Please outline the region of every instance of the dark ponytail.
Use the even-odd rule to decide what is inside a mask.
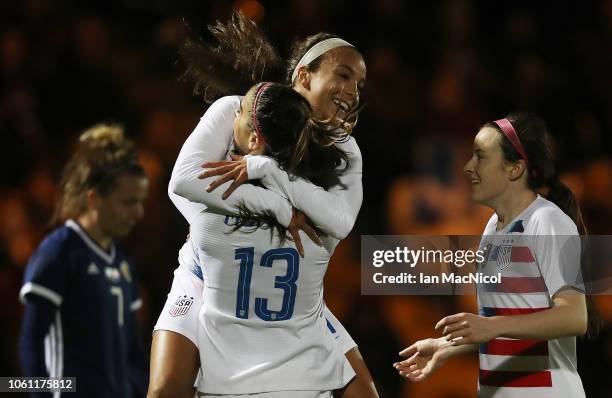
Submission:
[[[349,161],[346,153],[336,146],[336,137],[334,129],[330,129],[326,123],[313,119],[311,115],[308,119],[301,132],[294,150],[290,164],[289,172],[294,175],[305,177],[326,190],[337,185],[341,185],[339,177],[342,172],[348,167]]]
[[[593,280],[593,267],[591,257],[590,243],[585,224],[578,204],[572,191],[564,184],[560,180],[557,173],[545,183],[547,190],[546,198],[556,204],[576,223],[580,235],[582,235],[581,242],[581,268],[583,281],[585,285],[586,301],[588,318],[587,323],[587,337],[592,338],[596,337],[602,328],[603,322],[593,299],[588,293],[588,283]]]
[[[587,231],[579,206],[573,193],[566,185],[561,182],[558,175],[556,175],[545,184],[549,191],[546,194],[546,198],[559,206],[577,225],[581,235],[586,235]]]

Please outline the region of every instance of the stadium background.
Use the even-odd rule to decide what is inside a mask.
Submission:
[[[591,233],[612,234],[612,142],[612,0],[587,2],[531,1],[495,2],[452,0],[436,2],[389,0],[371,1],[327,0],[299,0],[258,2],[253,0],[180,2],[168,0],[135,0],[92,2],[60,0],[25,0],[0,3],[0,153],[0,302],[0,376],[20,375],[16,347],[22,308],[17,299],[24,265],[44,234],[52,210],[56,181],[80,131],[100,121],[120,121],[137,141],[152,185],[145,218],[125,243],[137,260],[145,306],[141,313],[143,340],[150,345],[150,331],[165,298],[178,250],[187,233],[185,222],[167,199],[166,188],[173,163],[181,145],[205,109],[201,100],[192,96],[190,86],[178,80],[181,70],[176,53],[184,34],[183,17],[195,31],[203,31],[205,24],[229,17],[232,7],[238,7],[264,27],[282,54],[286,54],[292,39],[321,31],[334,32],[356,44],[365,57],[368,68],[365,110],[354,134],[363,152],[365,201],[351,237],[343,242],[334,255],[326,280],[326,301],[358,342],[383,397],[420,396],[454,398],[476,396],[477,358],[454,359],[426,382],[414,385],[399,378],[391,367],[399,350],[417,339],[432,336],[435,322],[448,313],[474,310],[474,297],[376,297],[359,295],[359,234],[480,234],[491,212],[469,203],[469,188],[461,170],[469,155],[471,141],[479,126],[512,110],[534,110],[546,120],[555,139],[555,151],[566,180],[579,197]],[[609,397],[612,390],[608,379],[612,363],[612,328],[608,325],[596,340],[579,342],[580,371],[589,397]],[[612,321],[612,299],[598,296],[597,303],[604,320]]]

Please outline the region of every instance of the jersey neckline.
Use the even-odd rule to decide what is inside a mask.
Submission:
[[[89,248],[110,265],[114,262],[116,252],[114,243],[111,241],[110,249],[108,252],[102,248],[99,244],[95,242],[83,228],[74,220],[70,219],[66,221],[65,226],[73,230],[83,241]]]
[[[500,230],[497,229],[497,222],[500,220],[496,212],[497,221],[495,223],[495,233],[501,234],[504,233],[508,233],[508,231],[516,222],[522,218],[538,203],[543,199],[541,195],[537,194],[536,198],[522,211],[509,222],[508,222],[506,226]]]

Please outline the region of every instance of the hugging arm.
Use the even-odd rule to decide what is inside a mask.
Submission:
[[[224,97],[211,105],[183,146],[173,169],[168,190],[170,196],[176,206],[190,223],[204,209],[208,209],[213,212],[232,215],[239,215],[239,207],[242,205],[256,214],[272,214],[285,228],[291,222],[292,212],[292,207],[288,201],[279,195],[269,190],[251,185],[242,185],[229,200],[222,200],[221,191],[206,192],[206,188],[212,179],[198,179],[202,163],[225,159],[233,138],[233,126],[234,112],[239,102],[238,97]]]
[[[355,140],[351,137],[348,141],[337,145],[346,152],[349,158],[349,167],[341,173],[340,180],[343,186],[335,186],[327,191],[301,178],[292,179],[285,171],[280,169],[274,160],[261,156],[247,157],[247,171],[250,179],[260,179],[265,186],[284,195],[296,208],[305,213],[318,229],[338,239],[343,239],[349,234],[353,227],[361,206],[363,197],[362,180],[362,159],[360,151]]]

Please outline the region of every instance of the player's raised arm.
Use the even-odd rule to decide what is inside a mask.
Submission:
[[[203,204],[211,211],[236,216],[240,214],[239,208],[241,204],[256,214],[274,214],[281,225],[288,226],[291,220],[292,212],[291,206],[285,199],[274,193],[263,188],[250,185],[242,187],[231,200],[222,200],[222,192],[206,192],[205,188],[211,181],[197,179],[201,171],[201,166],[204,162],[217,161],[225,158],[232,141],[234,114],[239,105],[239,97],[224,97],[211,105],[183,146],[174,167],[169,185],[168,191],[171,198],[176,195],[193,203]],[[187,202],[174,200],[175,204],[187,218],[190,223],[202,209],[188,210],[194,207]]]

